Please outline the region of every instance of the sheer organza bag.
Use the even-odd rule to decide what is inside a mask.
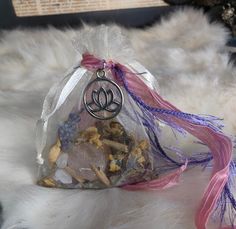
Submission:
[[[120,187],[131,190],[157,190],[173,186],[178,183],[178,178],[187,167],[212,164],[212,177],[203,196],[196,218],[196,226],[200,229],[204,228],[211,213],[218,207],[224,216],[226,209],[222,209],[222,203],[228,203],[227,192],[232,196],[230,202],[231,206],[235,205],[233,196],[229,188],[229,176],[231,167],[232,143],[230,139],[222,133],[220,121],[216,117],[195,115],[182,112],[166,101],[158,93],[158,85],[155,79],[148,70],[136,61],[126,38],[118,27],[101,26],[96,28],[85,28],[74,42],[80,56],[76,66],[72,68],[66,77],[55,85],[49,92],[44,102],[42,114],[37,126],[37,143],[39,170],[38,184],[46,187],[67,188],[87,188],[96,189],[116,187]],[[186,139],[186,135],[192,136],[192,142],[198,142],[198,153],[186,154],[180,146]]]

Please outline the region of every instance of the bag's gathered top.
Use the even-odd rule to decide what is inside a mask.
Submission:
[[[232,185],[231,173],[235,169],[232,160],[232,140],[222,132],[222,126],[219,119],[213,116],[188,114],[181,111],[160,96],[157,91],[157,82],[150,72],[137,62],[128,60],[123,57],[118,57],[119,61],[109,56],[112,53],[121,52],[124,38],[119,29],[102,26],[99,30],[99,34],[103,34],[103,39],[98,36],[98,41],[103,40],[102,44],[90,41],[94,39],[94,32],[89,29],[85,30],[83,35],[77,41],[85,44],[79,66],[74,68],[63,80],[51,89],[45,100],[42,116],[39,121],[37,142],[39,169],[39,177],[38,184],[49,187],[74,188],[90,188],[97,189],[115,187],[124,188],[128,190],[156,190],[171,187],[177,184],[181,173],[189,167],[200,165],[211,167],[212,175],[204,193],[195,218],[195,224],[198,229],[205,229],[209,218],[214,213],[218,213],[222,228],[227,222],[230,226],[224,228],[233,228],[234,214],[236,207],[236,202],[231,191]],[[207,148],[200,153],[194,153],[187,155],[176,146],[187,133],[191,135],[197,145]],[[164,139],[169,137],[172,131],[177,135],[171,141],[173,145],[168,145]],[[95,55],[102,56],[101,47],[105,51],[108,61]],[[114,32],[118,38],[109,42]],[[231,217],[225,216],[227,211]]]

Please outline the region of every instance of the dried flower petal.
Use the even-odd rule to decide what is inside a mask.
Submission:
[[[59,139],[58,138],[56,143],[51,149],[48,156],[48,161],[50,166],[53,166],[56,161],[58,157],[61,153],[61,144]]]
[[[38,180],[38,184],[46,187],[56,187],[56,181],[54,179],[50,178],[45,178],[41,179],[39,182]]]

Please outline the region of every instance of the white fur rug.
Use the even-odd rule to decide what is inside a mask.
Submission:
[[[71,40],[80,30],[68,29],[63,31],[52,28],[46,29],[3,31],[0,38],[0,163],[0,199],[3,209],[3,229],[66,229],[145,229],[190,229],[194,228],[194,214],[209,177],[209,172],[203,172],[198,168],[187,171],[182,177],[180,185],[168,190],[155,192],[130,192],[119,189],[113,189],[97,191],[65,190],[41,188],[35,185],[37,167],[36,163],[35,138],[35,124],[40,115],[43,98],[51,85],[62,77],[75,61],[76,51],[72,48]],[[150,28],[143,31],[135,30],[124,31],[129,37],[136,53],[137,59],[153,73],[159,80],[161,95],[186,112],[214,114],[225,119],[226,133],[236,135],[236,69],[228,64],[229,57],[225,50],[225,44],[227,37],[227,32],[221,25],[209,24],[207,18],[200,12],[188,9],[175,14]]]

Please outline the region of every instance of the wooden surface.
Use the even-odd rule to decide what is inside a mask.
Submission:
[[[18,17],[32,16],[53,15],[85,12],[104,11],[121,9],[144,8],[162,6],[167,5],[161,0],[12,0],[12,2],[15,12]]]

